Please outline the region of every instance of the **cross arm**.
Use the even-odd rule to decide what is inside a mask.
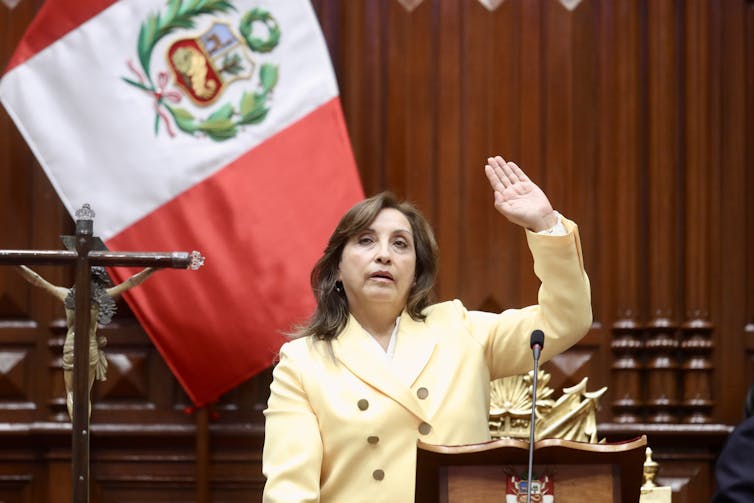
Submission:
[[[66,264],[73,265],[78,255],[76,251],[60,250],[61,251],[47,250],[0,250],[0,265],[55,265]]]
[[[87,254],[89,265],[94,265],[111,267],[122,266],[189,269],[197,269],[202,265],[204,258],[197,252],[176,251],[172,252],[123,252],[101,251],[91,251]],[[38,250],[0,250],[0,265],[46,265],[75,264],[78,255],[77,251],[62,250],[58,251]]]

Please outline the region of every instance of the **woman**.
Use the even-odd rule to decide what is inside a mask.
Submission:
[[[514,164],[497,157],[489,158],[485,171],[494,193],[495,208],[510,221],[524,227],[541,285],[538,305],[497,314],[468,311],[458,300],[429,305],[436,274],[436,244],[429,225],[413,206],[396,201],[390,194],[381,194],[357,204],[343,217],[311,275],[318,306],[309,324],[299,330],[297,339],[283,345],[274,373],[266,416],[263,471],[267,479],[263,501],[413,502],[416,440],[436,444],[465,444],[488,441],[489,380],[527,372],[532,364],[528,339],[533,329],[542,329],[548,337],[542,355],[543,361],[575,344],[591,326],[590,292],[575,224],[556,214],[544,193]]]

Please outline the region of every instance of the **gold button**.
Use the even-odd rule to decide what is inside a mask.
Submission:
[[[374,479],[380,481],[384,479],[384,471],[380,469],[376,469],[372,474]]]
[[[358,408],[363,411],[367,409],[369,406],[369,402],[365,399],[360,399],[357,403]]]
[[[417,395],[419,399],[426,399],[429,393],[426,387],[420,387],[417,391]]]
[[[377,436],[369,436],[367,439],[368,443],[371,444],[377,444],[379,441],[379,437]]]
[[[422,422],[419,426],[418,431],[423,435],[428,435],[431,431],[431,425],[425,422]]]

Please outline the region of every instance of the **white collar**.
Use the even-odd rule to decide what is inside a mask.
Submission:
[[[400,316],[396,318],[395,324],[390,338],[388,346],[386,350],[382,348],[378,341],[369,333],[369,337],[379,349],[381,353],[383,353],[388,360],[392,360],[394,356],[396,342],[397,338],[397,334],[400,320]]]

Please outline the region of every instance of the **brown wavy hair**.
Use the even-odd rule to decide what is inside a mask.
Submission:
[[[426,316],[421,312],[433,302],[437,270],[438,249],[432,228],[418,209],[411,203],[399,200],[391,192],[383,192],[355,204],[342,218],[330,238],[322,256],[315,265],[310,276],[311,286],[316,299],[316,308],[311,318],[289,335],[294,338],[309,336],[322,340],[332,340],[344,329],[349,317],[349,305],[341,285],[336,285],[343,250],[350,238],[368,228],[383,209],[395,209],[401,212],[410,223],[413,236],[416,257],[415,282],[410,289],[405,310],[414,320],[423,321]]]

